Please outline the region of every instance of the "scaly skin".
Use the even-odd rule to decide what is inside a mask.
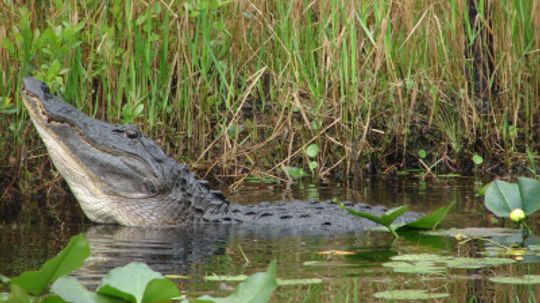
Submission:
[[[209,189],[204,181],[199,180],[183,165],[168,157],[154,141],[142,135],[136,127],[106,123],[89,117],[58,97],[50,94],[47,85],[37,79],[26,77],[22,91],[23,101],[37,130],[44,142],[54,165],[66,181],[87,217],[94,222],[130,226],[163,226],[202,223],[235,223],[265,225],[280,227],[299,227],[305,229],[330,228],[348,230],[374,226],[366,220],[352,217],[331,203],[319,203],[293,202],[285,204],[246,206],[236,205],[231,207],[221,192]],[[373,208],[359,204],[353,207],[366,211],[383,212],[382,208]]]

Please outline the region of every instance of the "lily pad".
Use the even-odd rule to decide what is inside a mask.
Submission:
[[[432,262],[415,262],[411,263],[407,262],[399,261],[397,262],[388,262],[381,264],[385,267],[388,267],[392,268],[394,272],[400,273],[423,274],[443,273],[447,270],[441,266],[437,266]]]
[[[414,290],[394,290],[374,293],[374,297],[378,299],[397,300],[420,300],[435,299],[446,298],[450,295],[446,293],[430,293],[423,289],[418,289]]]
[[[323,280],[318,278],[307,278],[303,279],[277,279],[277,285],[282,286],[288,286],[305,285],[320,284],[324,281]]]
[[[247,279],[249,277],[246,275],[241,274],[239,275],[233,275],[235,276],[227,275],[215,275],[207,276],[206,275],[205,280],[210,281],[219,281],[234,282],[243,281]]]
[[[403,254],[405,255],[400,255],[392,257],[391,258],[392,260],[397,261],[422,262],[444,262],[448,260],[452,260],[453,258],[452,257],[433,254]]]
[[[521,277],[493,277],[489,279],[491,281],[495,283],[506,284],[523,285],[527,285],[540,284],[540,275],[525,275]]]
[[[470,228],[463,228],[461,229],[453,228],[446,230],[424,232],[428,235],[438,236],[461,237],[484,237],[488,238],[495,237],[504,237],[511,236],[519,232],[514,229],[504,228],[484,228],[474,227]]]
[[[490,183],[485,196],[485,206],[498,217],[508,217],[514,209],[522,209],[526,215],[529,215],[540,209],[540,182],[534,179],[522,177],[518,177],[517,183],[510,183],[500,180],[496,180]]]
[[[451,268],[468,269],[475,269],[494,266],[505,265],[512,264],[516,262],[515,260],[506,258],[455,258],[446,262],[447,266]]]

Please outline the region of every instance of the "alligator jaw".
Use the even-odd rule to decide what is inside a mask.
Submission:
[[[38,132],[45,144],[55,167],[63,176],[88,218],[95,222],[131,226],[154,225],[176,225],[192,223],[227,211],[229,203],[220,193],[210,190],[182,165],[167,157],[155,142],[141,134],[135,127],[109,124],[89,117],[57,97],[49,94],[48,87],[42,82],[30,77],[24,79],[22,93],[23,101]]]

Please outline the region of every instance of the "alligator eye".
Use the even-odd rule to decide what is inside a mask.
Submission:
[[[42,84],[40,85],[43,92],[48,94],[50,92],[49,89],[48,85],[44,83],[40,83]]]
[[[147,182],[146,181],[143,185],[147,192],[152,193],[150,194],[155,194],[157,191],[156,187],[151,183]]]
[[[126,136],[131,139],[134,139],[138,137],[139,135],[138,131],[134,129],[127,129],[125,132]]]

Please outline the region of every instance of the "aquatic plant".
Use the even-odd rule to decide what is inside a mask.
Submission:
[[[434,211],[408,223],[398,224],[393,224],[395,220],[405,213],[410,210],[409,205],[404,205],[391,209],[380,215],[375,215],[371,213],[356,210],[347,207],[336,198],[332,201],[337,204],[340,208],[355,216],[367,219],[383,226],[389,230],[395,238],[398,238],[397,230],[432,230],[437,228],[438,226],[446,216],[451,208],[455,205],[455,201],[454,201],[447,205],[439,208]]]
[[[275,261],[271,262],[266,272],[256,273],[246,278],[231,295],[225,298],[217,298],[206,296],[191,300],[180,297],[180,292],[173,282],[151,269],[145,263],[135,262],[112,269],[103,279],[95,292],[88,291],[76,278],[67,275],[81,266],[86,258],[91,254],[87,239],[81,234],[71,238],[68,244],[58,255],[48,261],[37,271],[27,271],[12,279],[0,275],[0,283],[9,285],[10,293],[0,293],[0,303],[29,303],[33,302],[54,303],[155,303],[183,299],[182,302],[268,302],[274,290],[277,286]],[[290,283],[300,283],[298,280]]]
[[[511,183],[500,180],[496,180],[490,183],[485,194],[485,207],[498,217],[508,218],[519,225],[524,227],[528,230],[530,229],[526,223],[526,218],[540,209],[540,182],[534,179],[523,177],[518,177],[516,183]]]

